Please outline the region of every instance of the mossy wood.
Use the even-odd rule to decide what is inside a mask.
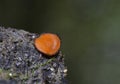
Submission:
[[[67,70],[65,66],[64,65],[64,57],[60,51],[53,57],[49,58],[44,54],[41,53],[35,48],[34,43],[34,39],[40,35],[33,33],[26,32],[28,31],[14,29],[12,28],[6,28],[0,27],[0,84],[2,83],[3,84],[66,84],[66,80],[65,78],[66,74],[66,70]]]

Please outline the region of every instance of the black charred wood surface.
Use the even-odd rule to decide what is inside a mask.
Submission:
[[[39,36],[39,34],[31,33],[28,32],[23,30],[19,30],[11,28],[6,28],[0,27],[0,84],[37,84],[66,84],[66,80],[65,78],[67,70],[65,66],[64,65],[64,57],[60,51],[53,57],[49,58],[45,55],[41,53],[35,48],[34,43],[34,39]]]

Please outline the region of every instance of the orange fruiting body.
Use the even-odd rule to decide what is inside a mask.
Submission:
[[[36,38],[34,43],[36,48],[41,52],[47,55],[51,56],[55,55],[58,51],[60,47],[60,43],[61,45],[60,40],[60,39],[56,34],[48,33],[43,33],[45,34],[41,34],[38,38]]]

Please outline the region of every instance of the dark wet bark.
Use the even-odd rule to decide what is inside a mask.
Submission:
[[[60,51],[53,57],[49,58],[45,55],[41,53],[35,48],[34,43],[34,39],[40,34],[30,33],[28,32],[23,30],[19,30],[11,28],[8,28],[6,29],[2,27],[0,27],[0,84],[2,83],[9,84],[66,84],[66,80],[65,78],[67,69],[66,68],[64,65],[64,57]]]

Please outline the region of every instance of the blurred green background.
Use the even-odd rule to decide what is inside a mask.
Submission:
[[[67,65],[68,69],[68,79],[69,83],[67,84],[120,84],[120,0],[0,0],[0,26],[9,27],[27,30],[28,31],[38,33],[40,34],[44,32],[50,32],[59,34],[62,40],[62,44],[61,49],[65,55],[65,61]]]

